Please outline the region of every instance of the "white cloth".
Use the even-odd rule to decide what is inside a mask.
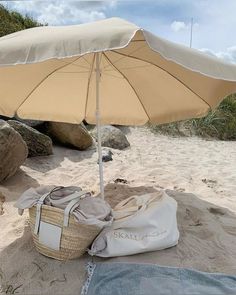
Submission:
[[[235,81],[236,67],[224,61],[179,44],[174,43],[154,35],[148,31],[139,27],[134,24],[119,18],[111,18],[90,23],[70,26],[49,26],[37,27],[13,33],[0,38],[0,66],[36,63],[53,59],[58,59],[76,57],[89,53],[121,49],[127,47],[135,38],[135,33],[143,34],[144,38],[142,38],[153,51],[158,53],[166,59],[174,62],[194,71],[213,78]]]
[[[88,254],[103,257],[110,257],[130,255],[145,252],[159,250],[174,246],[178,243],[179,235],[176,216],[177,206],[177,202],[163,191],[157,192],[140,196],[133,196],[119,203],[114,209],[114,221],[111,227],[104,229],[95,240]]]
[[[78,206],[73,210],[73,213],[78,222],[97,226],[102,228],[111,224],[113,218],[112,215],[112,210],[109,204],[102,199],[97,197],[92,197],[90,193],[86,193],[78,202]],[[66,187],[51,192],[56,186],[40,186],[37,188],[31,188],[23,193],[15,204],[15,205],[19,210],[19,214],[23,215],[23,210],[31,207],[36,205],[41,196],[47,193],[49,194],[45,200],[45,204],[64,209],[66,208],[70,201],[67,197],[71,195],[76,191],[80,192],[82,188],[74,186]]]

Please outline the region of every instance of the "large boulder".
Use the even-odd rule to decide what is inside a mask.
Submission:
[[[45,123],[44,121],[34,120],[22,119],[16,115],[14,116],[16,117],[12,117],[12,118],[0,115],[0,119],[7,121],[10,120],[15,120],[23,123],[31,127],[36,128],[34,127],[39,127]]]
[[[18,132],[26,143],[27,144],[29,153],[28,154],[29,157],[41,156],[45,156],[50,155],[53,153],[52,146],[52,141],[50,137],[39,132],[33,128],[21,122],[13,120],[8,120],[8,124]]]
[[[61,144],[79,149],[80,150],[84,150],[91,146],[93,144],[93,140],[91,136],[86,129],[83,124],[73,124],[65,123],[53,122],[49,122],[48,125],[48,134],[56,141]]]
[[[45,121],[31,120],[24,120],[19,118],[15,118],[16,120],[22,123],[23,123],[28,126],[35,128],[40,126],[45,123],[43,122]]]
[[[26,144],[19,133],[12,128],[9,124],[2,120],[0,120],[0,182],[14,175],[19,167],[23,164],[27,157],[28,153],[28,149]]]
[[[101,127],[101,136],[102,146],[122,150],[130,146],[130,145],[124,133],[119,129],[113,126],[107,125]],[[97,141],[97,128],[95,128],[91,133],[96,139]]]
[[[0,120],[4,120],[6,121],[11,118],[4,116],[0,115]]]
[[[11,118],[25,124],[29,126],[34,128],[39,126],[45,123],[44,122],[44,121],[35,120],[23,119],[22,119],[16,115],[14,118]]]

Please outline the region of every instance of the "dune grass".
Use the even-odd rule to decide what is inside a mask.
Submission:
[[[27,15],[23,15],[19,13],[16,11],[7,9],[4,5],[0,4],[0,37],[12,33],[25,29],[43,25],[39,23],[31,17]]]
[[[149,125],[152,131],[173,136],[189,136],[193,135],[200,136],[206,138],[211,138],[223,140],[236,140],[236,93],[225,98],[218,107],[218,108],[210,112],[206,117],[167,124],[159,125]]]

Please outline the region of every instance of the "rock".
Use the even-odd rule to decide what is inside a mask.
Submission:
[[[71,124],[67,123],[49,122],[48,125],[48,133],[53,139],[62,144],[67,146],[71,146],[76,148],[80,150],[84,150],[91,146],[93,144],[93,140],[91,136],[86,129],[83,124]]]
[[[102,161],[105,162],[112,161],[113,160],[112,156],[113,154],[109,149],[108,151],[104,151],[102,155]]]
[[[113,126],[108,125],[106,126],[102,126],[101,129],[101,134],[102,146],[113,148],[117,149],[122,150],[130,146],[130,145],[124,133],[119,129]],[[96,128],[90,133],[97,139],[97,130]]]
[[[120,130],[126,135],[131,133],[131,127],[130,126],[116,125],[111,125],[119,129]]]
[[[9,117],[4,116],[0,115],[0,120],[2,120],[6,121],[10,119]]]
[[[25,124],[26,125],[32,127],[36,127],[43,124],[44,122],[45,121],[34,120],[22,119],[17,116],[16,115],[14,119],[13,117],[13,119]]]
[[[10,120],[15,120],[25,124],[31,127],[39,127],[45,123],[44,121],[34,120],[22,119],[17,116],[17,114],[14,118],[13,116],[12,118],[0,115],[0,119],[3,120],[7,121]]]
[[[8,124],[18,132],[26,143],[28,147],[28,156],[30,157],[51,155],[53,153],[52,148],[52,141],[50,137],[39,132],[33,128],[21,122],[13,120],[8,120]]]
[[[113,153],[109,150],[107,151],[102,151],[102,162],[106,162],[111,161],[114,159],[112,157]],[[99,164],[99,159],[97,163]]]
[[[119,183],[128,184],[128,181],[126,179],[120,178],[118,178],[114,180],[114,183]]]
[[[0,120],[0,182],[7,179],[15,174],[18,168],[23,164],[27,157],[28,153],[28,149],[26,144],[19,133],[14,130],[9,124],[2,120]]]
[[[88,124],[85,125],[85,126],[88,131],[91,132],[96,128],[96,125]]]

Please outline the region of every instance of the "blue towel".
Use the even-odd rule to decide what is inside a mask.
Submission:
[[[97,264],[89,264],[88,269],[88,278],[82,290],[81,295],[199,295],[220,295],[218,294],[232,295],[236,294],[236,276],[232,276],[223,274],[211,273],[207,273],[189,269],[169,267],[165,267],[149,264],[111,263],[99,263]]]

